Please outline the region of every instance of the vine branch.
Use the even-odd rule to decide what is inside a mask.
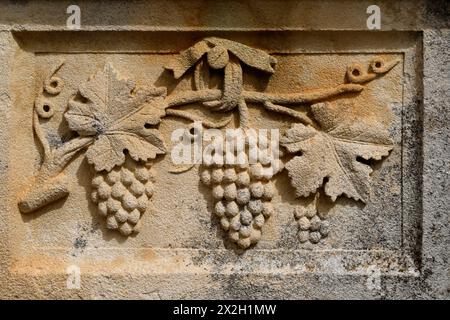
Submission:
[[[62,173],[64,169],[74,158],[77,153],[88,146],[94,141],[94,137],[77,137],[65,143],[61,147],[50,150],[44,156],[44,160],[36,176],[31,179],[21,196],[19,202],[19,208],[22,213],[29,213],[47,204],[55,201],[67,196],[69,192],[67,179]],[[40,130],[39,126],[36,127]]]
[[[220,99],[222,95],[222,91],[217,89],[208,89],[206,90],[192,90],[182,91],[169,96],[166,99],[167,104],[167,108],[170,108],[184,105],[194,103],[203,102]]]
[[[43,148],[44,154],[44,161],[49,155],[51,151],[50,146],[47,139],[46,138],[39,121],[38,113],[37,112],[35,108],[33,111],[33,121],[32,126],[33,124],[33,129],[38,139],[38,140]]]
[[[357,84],[342,84],[332,88],[319,89],[297,93],[282,94],[261,92],[243,91],[242,95],[247,102],[260,103],[270,102],[276,104],[303,104],[312,103],[331,98],[342,94],[356,92],[361,92],[364,88],[364,86]]]
[[[227,119],[215,123],[206,119],[202,119],[188,112],[180,110],[167,109],[166,112],[166,116],[174,116],[186,119],[193,121],[201,121],[204,126],[208,128],[220,128],[225,127],[231,120],[231,116]]]
[[[303,114],[299,112],[283,106],[273,104],[273,103],[269,101],[265,101],[267,102],[264,102],[264,107],[268,110],[276,112],[290,116],[300,121],[306,125],[314,125],[313,121],[310,118]]]
[[[254,103],[261,103],[266,109],[293,117],[298,120],[306,124],[313,125],[313,122],[306,116],[296,111],[277,104],[285,104],[289,105],[298,104],[309,104],[313,103],[346,93],[361,92],[365,87],[358,84],[342,84],[332,88],[319,89],[297,93],[283,94],[248,91],[243,91],[237,103],[240,119],[240,127],[247,128],[249,120],[247,102]],[[170,109],[172,108],[194,103],[198,103],[219,100],[223,94],[221,90],[215,89],[203,89],[201,90],[192,90],[179,92],[167,97],[166,115],[174,116],[195,121],[202,121],[206,127],[215,128],[220,128],[225,126],[229,123],[231,119],[216,123],[200,119],[194,115],[186,111],[176,110]],[[207,103],[203,106],[209,106]]]

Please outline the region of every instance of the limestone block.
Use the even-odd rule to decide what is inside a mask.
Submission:
[[[382,19],[381,30],[367,29],[367,1],[290,2],[262,1],[155,1],[80,1],[81,26],[72,31],[66,23],[69,16],[65,3],[42,1],[0,3],[0,161],[0,298],[168,299],[173,298],[368,299],[393,298],[449,298],[449,267],[450,111],[448,3],[430,1],[380,1]],[[231,155],[225,143],[231,134],[240,134],[248,139]],[[189,150],[189,161],[177,162],[179,150]]]

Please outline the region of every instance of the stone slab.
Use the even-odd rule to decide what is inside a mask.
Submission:
[[[382,15],[381,31],[366,30],[368,1],[251,1],[183,1],[131,1],[123,2],[81,1],[81,30],[67,30],[67,4],[43,1],[0,2],[0,197],[0,297],[8,299],[38,298],[235,299],[425,299],[449,298],[449,186],[450,165],[449,124],[449,5],[444,1],[379,1]],[[232,218],[219,218],[216,192],[200,178],[216,169],[203,165],[175,166],[170,154],[177,143],[170,138],[175,129],[191,129],[194,117],[213,127],[228,119],[220,128],[280,129],[284,153],[280,159],[285,169],[266,180],[249,171],[253,183],[272,184],[271,217],[261,215],[263,227],[252,227],[251,236],[229,231]],[[129,195],[138,198],[138,170],[148,170],[153,180],[144,179],[146,199],[139,220],[139,233],[127,234],[135,229],[132,201],[117,200],[129,215],[126,223],[108,207],[106,219],[102,214],[103,197],[99,181],[107,180],[115,169]],[[136,103],[127,103],[142,93],[148,106],[146,115],[130,113],[131,123],[110,127],[129,108],[135,108]],[[199,61],[210,66],[209,87],[201,89],[195,74]],[[135,140],[114,140],[109,147],[99,146],[102,138],[108,139],[118,131],[132,133]],[[238,206],[241,219],[245,210],[254,210],[251,227],[256,225],[257,210],[248,203]],[[204,101],[219,100],[226,112],[213,112]],[[330,230],[322,233],[310,226],[313,217]],[[213,61],[212,48],[228,57],[220,67],[222,56]],[[123,171],[134,173],[133,184],[126,185]],[[192,63],[177,80],[177,70],[184,63]],[[120,199],[109,190],[103,199]],[[251,191],[251,200],[258,200],[256,186]],[[309,135],[321,140],[301,141]],[[231,92],[227,102],[221,90]],[[234,200],[220,200],[225,206]]]

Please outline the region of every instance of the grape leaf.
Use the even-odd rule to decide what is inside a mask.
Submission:
[[[164,99],[166,95],[166,88],[146,87],[136,89],[133,81],[126,79],[122,79],[110,64],[106,64],[104,68],[98,72],[79,87],[79,99],[75,98],[69,101],[69,107],[65,115],[70,129],[75,131],[82,136],[95,136],[95,141],[88,149],[86,155],[88,162],[94,165],[97,171],[105,170],[110,171],[114,166],[123,164],[126,150],[135,161],[146,161],[166,152],[165,145],[158,131],[154,127],[165,114],[166,105]]]
[[[362,160],[380,160],[383,156],[387,156],[393,147],[387,130],[379,123],[368,123],[349,116],[344,120],[336,115],[327,103],[318,103],[311,107],[314,117],[324,131],[298,123],[294,124],[281,139],[281,144],[291,153],[300,153],[286,164],[291,183],[296,190],[296,196],[307,196],[315,191],[325,183],[324,187],[325,193],[335,201],[337,197],[343,194],[350,198],[367,202],[370,196],[370,175],[372,168]]]

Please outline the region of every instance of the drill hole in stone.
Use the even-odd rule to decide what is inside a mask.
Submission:
[[[35,109],[39,117],[46,119],[48,119],[52,117],[54,113],[54,108],[51,102],[50,101],[46,101],[42,99],[39,99],[37,102]]]
[[[353,69],[352,74],[354,76],[359,76],[360,75],[360,71],[357,69]]]

